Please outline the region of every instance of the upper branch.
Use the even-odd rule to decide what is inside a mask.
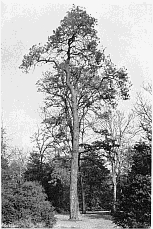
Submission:
[[[70,61],[70,53],[72,46],[71,48],[71,44],[75,41],[75,38],[76,34],[74,33],[71,38],[68,39],[68,47],[67,56],[67,60]]]

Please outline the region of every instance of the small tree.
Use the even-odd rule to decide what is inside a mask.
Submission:
[[[96,24],[96,19],[87,14],[85,10],[78,7],[73,6],[61,22],[61,24],[53,33],[53,35],[48,37],[48,41],[44,46],[38,45],[39,46],[33,45],[28,55],[25,55],[20,68],[28,72],[32,66],[44,63],[45,64],[49,64],[49,70],[44,73],[44,78],[38,82],[38,90],[46,94],[45,105],[46,109],[50,109],[50,107],[57,108],[58,112],[58,117],[61,117],[60,121],[64,122],[65,132],[69,131],[71,138],[72,151],[71,154],[71,171],[70,194],[70,219],[78,219],[78,204],[77,187],[78,165],[79,141],[80,130],[83,119],[91,107],[96,103],[104,100],[114,105],[118,96],[126,100],[129,96],[128,92],[129,88],[127,73],[124,68],[117,69],[109,57],[105,57],[104,50],[100,50],[98,46],[99,40],[97,36],[97,32],[94,28]]]

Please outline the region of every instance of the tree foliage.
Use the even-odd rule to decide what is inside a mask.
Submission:
[[[124,228],[146,228],[150,227],[151,221],[151,146],[146,144],[142,142],[140,142],[134,146],[134,152],[132,169],[127,178],[127,180],[122,188],[122,194],[118,203],[118,206],[117,211],[114,216],[114,220],[116,223]]]
[[[141,93],[138,94],[137,99],[137,100],[134,111],[137,115],[139,120],[139,127],[145,134],[145,139],[146,139],[151,142],[152,138],[152,106],[150,98],[152,94],[152,86],[149,82],[147,85],[148,86],[143,86],[143,94]]]
[[[117,200],[117,196],[120,194],[118,189],[121,175],[127,173],[130,168],[130,160],[132,156],[130,149],[130,144],[134,141],[134,137],[136,136],[138,131],[135,127],[134,120],[135,122],[135,116],[130,112],[126,117],[125,113],[117,109],[111,110],[109,106],[105,106],[105,112],[102,106],[99,110],[95,110],[95,115],[94,119],[90,123],[90,124],[95,134],[97,135],[98,141],[93,144],[93,146],[97,146],[106,159],[107,163],[111,170],[111,175],[113,184],[114,194],[114,212],[115,210],[115,204]]]
[[[3,121],[2,120],[1,129],[1,154],[3,157],[4,158],[10,159],[11,155],[10,148],[9,140],[10,140],[7,133],[7,129],[8,128],[4,127]]]
[[[41,183],[42,185],[47,182],[51,179],[51,174],[53,170],[53,168],[52,164],[46,161],[42,161],[42,155],[38,153],[32,152],[31,152],[27,163],[26,168],[24,175],[24,178],[28,181],[37,181]]]
[[[45,226],[48,227],[52,227],[55,221],[53,213],[53,209],[50,202],[48,201],[47,200],[47,196],[44,192],[43,188],[38,183],[32,182],[26,182],[22,184],[18,191],[16,195],[17,199],[16,200],[16,205],[18,210],[19,218],[20,219],[22,218],[23,220],[27,218],[30,218],[31,222],[32,222],[36,225],[38,223],[45,223]]]
[[[24,174],[24,179],[27,181],[36,181],[40,183],[43,187],[47,195],[48,199],[52,204],[55,208],[55,210],[59,212],[64,211],[69,211],[69,196],[70,174],[70,159],[69,159],[65,157],[61,157],[55,156],[52,160],[46,161],[41,161],[41,155],[37,153],[31,153],[27,164],[25,173]]]
[[[1,153],[4,157],[5,156],[5,152],[7,147],[6,136],[6,131],[4,127],[2,125],[1,130]]]
[[[31,182],[24,182],[24,178],[23,173],[25,168],[21,166],[20,161],[13,161],[10,163],[2,155],[1,160],[1,172],[2,182],[1,186],[2,196],[1,194],[2,200],[2,223],[6,225],[15,225],[18,227],[29,227],[30,223],[34,226],[38,226],[38,223],[42,223],[46,226],[52,226],[55,220],[53,214],[53,209],[50,202],[47,201],[47,196],[44,192],[42,186],[37,183]]]
[[[83,202],[83,194],[84,196],[84,206],[85,204],[84,209],[83,211],[88,210],[98,210],[103,209],[110,210],[112,203],[112,193],[111,189],[112,183],[110,177],[110,172],[105,166],[105,162],[99,155],[96,151],[91,150],[91,151],[86,152],[80,154],[79,173],[79,186],[80,206],[81,209],[81,204],[83,205],[82,200]]]

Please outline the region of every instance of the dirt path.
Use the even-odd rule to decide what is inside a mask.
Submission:
[[[70,221],[68,215],[56,215],[57,221],[56,225],[52,228],[55,229],[67,229],[65,228],[72,229],[121,229],[118,227],[116,227],[116,225],[112,223],[111,218],[111,217],[108,213],[104,212],[97,212],[91,213],[91,212],[84,215],[80,215],[79,219],[81,220],[77,221]]]

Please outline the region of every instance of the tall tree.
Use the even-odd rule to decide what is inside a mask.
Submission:
[[[25,55],[20,68],[28,72],[32,66],[44,63],[45,64],[50,64],[48,70],[43,75],[45,76],[37,83],[40,92],[44,92],[46,96],[45,101],[45,105],[46,109],[54,108],[54,110],[58,111],[58,117],[61,117],[60,121],[65,122],[65,132],[70,131],[72,145],[71,160],[71,171],[70,194],[70,219],[78,219],[78,204],[77,187],[78,165],[79,139],[81,125],[83,119],[91,107],[95,105],[98,102],[103,100],[107,101],[113,105],[115,105],[116,99],[120,96],[124,99],[128,99],[129,95],[128,92],[129,88],[127,72],[124,68],[117,69],[117,68],[112,62],[110,58],[105,56],[104,50],[100,50],[98,46],[99,42],[99,38],[97,36],[97,32],[94,28],[97,22],[96,19],[87,14],[86,10],[73,6],[61,22],[59,27],[53,31],[53,35],[49,36],[46,44],[42,46],[40,45],[33,45],[28,55]]]
[[[134,139],[139,131],[139,129],[135,128],[134,122],[135,120],[134,114],[130,113],[126,117],[125,113],[115,109],[115,110],[112,111],[108,109],[107,105],[106,107],[106,111],[104,113],[102,110],[96,111],[96,118],[90,124],[95,132],[103,140],[99,140],[95,143],[101,148],[105,150],[105,156],[107,159],[107,164],[108,162],[111,169],[112,180],[113,184],[114,202],[114,212],[115,210],[115,204],[117,200],[117,185],[119,184],[120,178],[121,175],[127,173],[130,165],[129,164],[131,156],[130,145],[132,140],[134,143]]]

